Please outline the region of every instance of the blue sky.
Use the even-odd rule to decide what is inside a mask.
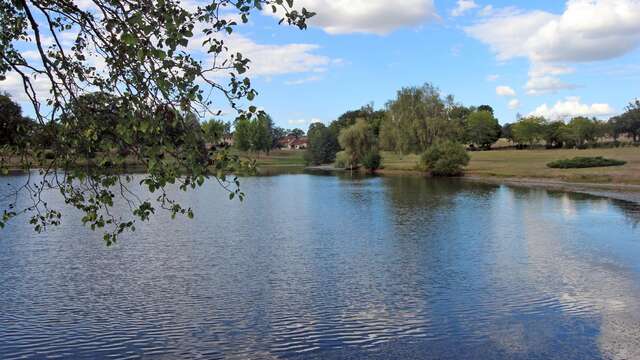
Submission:
[[[255,87],[260,94],[254,103],[271,114],[277,125],[287,128],[299,127],[305,129],[314,121],[330,122],[344,112],[371,103],[381,109],[401,87],[430,82],[465,105],[489,104],[494,108],[501,123],[514,122],[517,114],[539,114],[556,120],[579,115],[607,118],[622,111],[627,103],[640,95],[640,0],[544,0],[540,1],[490,0],[295,0],[296,7],[304,6],[317,13],[306,32],[277,24],[277,18],[268,14],[255,13],[248,24],[240,26],[227,43],[253,60],[250,73]],[[21,83],[9,73],[8,80],[0,83],[0,91],[6,91],[22,102],[27,114],[33,113],[20,94]],[[185,7],[198,4],[203,0],[185,0]],[[24,48],[26,58],[33,56],[33,49]],[[197,51],[198,40],[194,39],[190,44]],[[46,93],[47,85],[43,82],[40,90]]]
[[[573,1],[571,5],[562,1],[424,1],[407,1],[407,13],[418,12],[420,7],[434,5],[430,14],[418,20],[407,15],[406,26],[400,18],[392,29],[377,33],[377,22],[383,14],[373,11],[370,28],[332,34],[327,28],[342,21],[339,16],[330,14],[306,31],[275,26],[271,16],[258,16],[240,30],[241,34],[260,44],[284,46],[292,44],[312,44],[318,46],[307,54],[328,58],[329,62],[318,69],[284,74],[255,76],[254,83],[261,94],[255,102],[269,112],[280,126],[306,128],[311,120],[329,122],[345,111],[372,102],[380,108],[403,86],[432,82],[444,92],[454,94],[457,100],[467,105],[491,104],[502,123],[515,121],[517,112],[526,115],[534,112],[553,117],[561,117],[584,114],[607,118],[614,113],[620,112],[629,101],[640,95],[640,27],[631,25],[620,31],[621,21],[616,16],[629,16],[640,23],[639,1]],[[563,52],[553,48],[528,50],[516,50],[516,55],[504,57],[501,53],[510,52],[509,45],[501,45],[505,32],[524,42],[536,42],[535,30],[519,29],[516,25],[530,20],[537,29],[557,23],[568,23],[559,33],[560,41],[574,42],[571,37],[592,37],[591,33],[613,32],[615,36],[603,37],[577,47],[574,52],[539,61],[536,52]],[[606,49],[618,40],[616,32],[631,44],[622,49]],[[460,3],[470,5],[468,10],[452,15]],[[329,1],[306,0],[305,4],[321,6]],[[604,9],[608,12],[607,19],[595,18]],[[532,78],[539,85],[527,88],[527,84]],[[321,15],[324,8],[308,6]],[[592,31],[588,24],[601,21]],[[540,68],[534,77],[529,73]],[[496,93],[499,86],[502,90],[502,96]],[[395,3],[389,7],[404,7]],[[542,37],[542,41],[557,41]],[[398,17],[406,16],[400,11]],[[621,9],[620,4],[629,6]]]

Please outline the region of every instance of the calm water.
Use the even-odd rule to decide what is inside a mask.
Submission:
[[[409,177],[355,179],[331,176],[289,175],[244,179],[243,186],[249,196],[244,204],[228,201],[217,185],[210,184],[198,192],[179,196],[195,205],[196,219],[171,221],[163,215],[140,227],[134,235],[125,236],[116,248],[105,249],[99,235],[81,227],[74,212],[68,213],[63,226],[40,235],[33,234],[22,218],[0,233],[0,358],[152,358],[252,359],[295,358],[329,359],[388,358],[640,359],[640,209],[632,204],[580,195]],[[13,178],[3,178],[3,184],[17,181]],[[60,201],[51,193],[48,202]]]

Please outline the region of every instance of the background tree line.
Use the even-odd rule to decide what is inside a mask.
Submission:
[[[309,148],[307,156],[308,162],[315,165],[330,163],[336,160],[340,166],[352,166],[363,165],[368,154],[376,154],[381,150],[405,154],[423,154],[437,143],[450,150],[457,144],[469,150],[489,150],[501,137],[520,148],[544,144],[548,148],[573,147],[582,148],[601,145],[603,139],[613,139],[612,145],[618,145],[617,141],[624,135],[634,142],[640,142],[640,100],[633,101],[622,114],[603,122],[594,118],[576,117],[567,122],[550,120],[533,116],[519,118],[517,122],[501,126],[490,105],[466,106],[455,101],[452,95],[444,95],[432,84],[427,83],[421,86],[406,87],[397,92],[395,99],[391,100],[380,110],[375,110],[371,104],[358,110],[346,112],[328,126],[319,123],[311,124],[309,131]]]
[[[323,164],[336,160],[339,167],[354,167],[361,165],[373,171],[381,165],[379,152],[383,150],[407,154],[412,153],[422,153],[438,142],[449,141],[456,143],[466,143],[479,148],[487,148],[501,137],[501,128],[490,106],[467,107],[455,102],[453,95],[442,96],[439,90],[430,83],[417,87],[409,87],[401,89],[394,100],[389,101],[383,110],[375,110],[371,104],[358,110],[346,112],[327,127],[321,124],[312,124],[309,131],[310,139],[308,161],[313,164]],[[313,137],[311,129],[321,129]]]

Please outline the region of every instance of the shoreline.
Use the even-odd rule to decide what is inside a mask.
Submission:
[[[584,183],[566,182],[557,180],[538,178],[504,178],[470,175],[459,178],[464,181],[491,184],[497,184],[518,187],[534,188],[586,194],[601,197],[611,198],[612,199],[640,204],[640,185],[626,184],[614,184]]]
[[[640,204],[640,185],[617,183],[589,183],[569,182],[550,178],[512,177],[504,177],[486,176],[469,174],[455,178],[456,180],[479,183],[505,185],[510,186],[553,190],[585,194],[594,196],[603,197]],[[416,170],[389,170],[381,169],[374,174],[384,176],[418,176],[431,177],[427,173]],[[344,172],[344,169],[335,168],[331,165],[324,165],[320,166],[306,167],[304,171],[315,172]]]

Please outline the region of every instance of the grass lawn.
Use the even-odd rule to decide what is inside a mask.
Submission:
[[[241,153],[241,155],[256,160],[258,167],[302,167],[306,165],[304,158],[305,151],[274,150],[267,155],[264,153]]]
[[[471,152],[471,161],[466,171],[466,175],[511,178],[538,178],[555,179],[569,182],[602,183],[640,184],[640,148],[630,147],[626,148],[575,150],[513,150],[478,152]],[[598,156],[625,161],[628,163],[623,166],[580,169],[549,169],[546,164],[556,160],[572,158],[579,156],[585,157]],[[419,158],[415,155],[399,155],[391,153],[383,153],[383,163],[385,170],[398,171],[413,171]]]

